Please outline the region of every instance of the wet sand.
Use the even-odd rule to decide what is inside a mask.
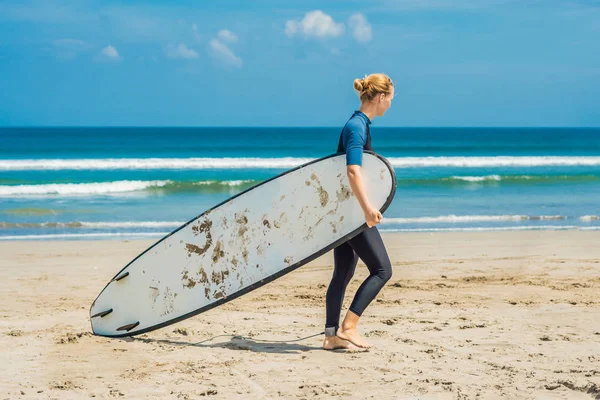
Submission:
[[[299,341],[292,340],[322,333],[325,315],[325,294],[332,271],[332,252],[263,287],[222,306],[176,324],[130,339],[108,339],[91,335],[88,313],[93,299],[115,273],[155,241],[0,242],[0,399],[38,399],[123,398],[178,399],[210,398],[245,399],[272,398],[443,399],[600,399],[600,231],[506,231],[480,232],[396,233],[383,235],[394,269],[393,277],[364,314],[359,329],[376,347],[360,353],[322,351],[322,335]],[[368,273],[361,261],[347,292],[343,312],[347,309],[358,286]]]

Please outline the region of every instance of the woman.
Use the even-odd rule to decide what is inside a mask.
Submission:
[[[381,237],[376,227],[382,218],[381,212],[371,205],[364,189],[361,171],[363,150],[372,150],[370,137],[369,126],[373,118],[384,115],[389,107],[394,96],[394,87],[390,78],[383,74],[373,74],[361,79],[354,79],[354,87],[360,94],[361,108],[353,114],[342,130],[337,151],[346,153],[347,174],[352,189],[363,210],[368,228],[355,237],[340,245],[334,249],[334,269],[333,276],[326,295],[326,317],[324,349],[330,350],[342,348],[371,347],[359,334],[356,328],[361,315],[392,275],[391,263]],[[341,326],[339,326],[339,319],[346,287],[354,273],[358,258],[364,262],[371,273],[358,289]]]

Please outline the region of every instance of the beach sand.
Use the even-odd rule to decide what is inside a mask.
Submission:
[[[128,262],[155,241],[1,242],[0,252],[0,399],[38,398],[43,399],[118,398],[183,399],[204,398],[259,399],[268,398],[481,399],[600,399],[600,231],[502,231],[482,232],[392,233],[382,235],[393,263],[393,277],[365,312],[358,330],[377,347],[360,353],[322,351],[322,335],[299,341],[292,340],[323,332],[325,313],[325,293],[332,273],[333,251],[281,278],[222,306],[176,324],[130,339],[110,339],[91,335],[88,308],[101,289]],[[368,273],[361,261],[347,292],[343,310],[344,314],[356,290]]]

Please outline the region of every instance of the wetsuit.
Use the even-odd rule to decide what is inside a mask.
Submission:
[[[363,312],[391,277],[392,273],[391,263],[379,232],[375,226],[366,229],[353,238],[343,243],[334,249],[334,272],[326,296],[326,319],[325,332],[326,336],[335,336],[338,328],[342,304],[347,286],[354,273],[359,258],[364,262],[369,270],[370,274],[357,291],[349,310],[361,317]],[[363,150],[372,150],[369,126],[371,121],[362,111],[355,111],[344,127],[340,136],[337,152],[346,153],[346,164],[362,165],[362,156]]]

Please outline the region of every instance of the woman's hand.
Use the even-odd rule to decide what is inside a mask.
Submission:
[[[382,218],[382,215],[378,209],[371,207],[369,207],[365,213],[364,212],[366,223],[369,228],[376,225],[381,222]]]

